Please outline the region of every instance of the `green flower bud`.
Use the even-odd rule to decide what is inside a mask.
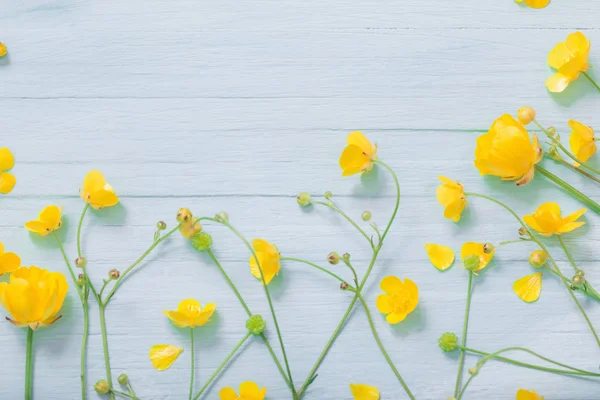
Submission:
[[[329,263],[333,265],[335,265],[339,263],[341,258],[337,252],[330,252],[327,258]]]
[[[120,275],[120,272],[116,269],[112,269],[109,271],[109,275],[110,279],[118,279]]]
[[[215,215],[215,220],[220,223],[227,223],[229,219],[228,214],[225,212],[220,212]]]
[[[438,344],[441,349],[445,352],[452,352],[458,348],[458,344],[459,340],[456,334],[449,332],[445,332],[438,340]]]
[[[483,247],[483,249],[485,254],[489,254],[493,252],[495,250],[495,246],[491,243],[485,243]]]
[[[349,284],[346,282],[342,282],[340,285],[340,289],[343,290],[347,290],[349,288]]]
[[[556,128],[553,126],[549,126],[547,129],[547,133],[550,137],[554,137],[556,134]]]
[[[193,236],[192,241],[192,245],[196,250],[200,252],[208,250],[212,245],[212,239],[211,235],[206,232],[201,232]]]
[[[311,197],[309,193],[305,192],[301,192],[297,197],[297,201],[300,206],[305,207],[311,204]]]
[[[95,391],[100,394],[107,394],[110,390],[110,388],[106,380],[100,380],[98,381],[97,381],[94,387]]]
[[[246,323],[246,327],[252,335],[259,335],[263,333],[265,329],[266,325],[266,323],[262,316],[258,314],[254,314],[256,315],[253,315],[248,319]]]
[[[123,373],[118,376],[118,382],[122,385],[126,385],[129,381],[129,380],[127,375]]]
[[[480,265],[481,261],[479,257],[479,256],[472,254],[464,258],[463,262],[466,269],[472,271],[476,270]]]
[[[76,280],[76,284],[81,287],[83,287],[85,283],[85,280],[83,278],[79,278]]]
[[[369,221],[371,219],[372,215],[373,214],[369,211],[364,211],[361,217],[363,221]]]
[[[575,275],[571,280],[571,284],[574,289],[578,289],[582,288],[585,284],[585,279],[584,277],[579,275]]]
[[[326,191],[324,195],[324,198],[328,200],[331,199],[332,195],[332,192],[330,191]]]
[[[576,276],[584,277],[585,276],[585,272],[583,270],[579,270],[576,272]]]
[[[539,268],[543,267],[546,263],[548,259],[548,256],[546,252],[542,250],[535,250],[530,254],[529,259],[529,263],[535,268]]]
[[[167,228],[167,224],[163,221],[161,221],[157,222],[157,226],[156,224],[158,230],[165,230]]]
[[[522,227],[520,228],[519,228],[518,232],[520,236],[524,236],[529,235],[529,234],[526,228]]]
[[[75,266],[79,268],[84,268],[86,265],[87,260],[83,257],[77,257],[75,261]]]
[[[477,367],[472,367],[468,369],[469,374],[473,376],[476,376],[478,374],[479,370]]]
[[[189,222],[192,218],[192,212],[187,208],[180,208],[176,216],[176,220],[180,223]]]

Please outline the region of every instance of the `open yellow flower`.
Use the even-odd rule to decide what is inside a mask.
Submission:
[[[585,162],[596,153],[597,149],[596,143],[594,135],[594,130],[590,127],[583,124],[575,120],[569,120],[568,123],[572,131],[571,133],[569,142],[571,150],[579,161]],[[579,166],[579,163],[575,162],[575,166]]]
[[[523,217],[524,222],[528,224],[533,229],[537,231],[544,236],[559,235],[568,232],[575,230],[586,223],[584,221],[575,221],[586,212],[585,207],[563,218],[558,204],[554,202],[546,202],[539,206],[532,215],[527,215]]]
[[[464,263],[466,257],[473,255],[477,256],[479,259],[479,265],[472,271],[475,272],[485,269],[492,259],[494,255],[496,250],[495,248],[491,249],[486,252],[486,244],[482,243],[472,242],[467,242],[462,245],[461,251],[461,257]]]
[[[48,271],[35,266],[19,268],[11,274],[9,282],[0,282],[0,303],[11,316],[8,320],[17,327],[29,327],[33,330],[51,325],[60,317],[59,312],[63,304],[68,288],[66,278],[62,273]]]
[[[481,175],[494,175],[506,180],[516,180],[518,185],[528,184],[534,177],[534,166],[541,160],[543,153],[536,135],[531,138],[523,125],[508,114],[504,114],[494,122],[487,133],[478,137],[475,153],[475,165]]]
[[[7,49],[6,45],[1,42],[0,43],[0,57],[2,57],[6,55],[7,53]]]
[[[367,172],[371,170],[373,166],[373,161],[377,159],[376,156],[377,146],[372,144],[361,131],[354,131],[347,136],[347,146],[344,150],[340,158],[339,163],[343,171],[341,175],[347,176],[353,175],[360,172],[361,173]]]
[[[250,270],[253,276],[260,280],[262,279],[260,270],[262,269],[262,272],[264,276],[264,280],[267,285],[271,282],[272,279],[280,272],[280,256],[276,246],[262,239],[255,239],[251,242],[256,254],[256,258],[252,255],[250,256],[249,265],[250,265]],[[259,265],[257,264],[256,259],[257,258],[261,268],[259,269]]]
[[[539,395],[533,390],[530,391],[522,389],[519,389],[519,390],[516,395],[516,400],[544,400],[544,397],[543,397]]]
[[[550,0],[515,0],[515,2],[519,3],[524,4],[529,7],[539,9],[546,7],[550,2]]]
[[[219,396],[220,400],[264,400],[266,393],[266,388],[261,388],[255,383],[250,381],[242,382],[239,388],[239,397],[234,388],[229,387],[225,387],[219,392]]]
[[[80,195],[83,200],[95,209],[114,206],[118,203],[119,199],[114,192],[112,186],[107,183],[102,173],[96,170],[92,170],[86,174],[83,184],[83,187],[80,191]]]
[[[455,257],[453,250],[449,247],[437,244],[425,244],[425,248],[430,261],[438,270],[442,271],[447,269],[451,267],[454,261]]]
[[[216,305],[212,303],[207,304],[203,309],[197,300],[189,298],[184,300],[179,303],[177,310],[166,310],[162,312],[178,327],[183,328],[188,327],[193,328],[205,325],[210,319],[216,309]]]
[[[0,241],[0,276],[17,270],[21,265],[21,261],[20,257],[16,254],[11,252],[4,252],[4,246]]]
[[[566,41],[558,43],[549,53],[548,58],[548,65],[558,71],[546,81],[546,86],[550,92],[561,92],[565,90],[571,82],[575,80],[579,77],[580,73],[588,70],[589,66],[588,60],[591,43],[582,32],[576,32],[568,35]]]
[[[40,212],[37,220],[30,221],[25,224],[25,228],[30,231],[38,234],[41,236],[45,236],[54,231],[59,229],[62,224],[61,220],[62,212],[61,208],[55,205],[51,205],[46,207]]]
[[[350,384],[350,387],[354,400],[380,400],[380,393],[378,389],[374,386],[367,385],[363,384]]]
[[[5,194],[10,193],[13,189],[16,183],[16,179],[14,175],[6,171],[10,170],[14,167],[15,159],[11,151],[8,148],[4,147],[0,149],[0,193]]]
[[[443,176],[438,176],[438,179],[443,183],[437,187],[436,194],[437,199],[440,204],[445,207],[444,214],[445,218],[451,219],[455,222],[458,222],[464,209],[468,206],[468,203],[465,194],[464,188],[461,183],[455,181]]]
[[[179,347],[171,345],[165,344],[157,344],[152,346],[149,352],[149,357],[152,364],[155,369],[162,371],[168,369],[174,362],[179,356],[182,353],[183,349]]]
[[[520,298],[524,301],[529,303],[538,300],[541,292],[542,286],[542,272],[536,272],[536,273],[529,275],[519,279],[515,282],[513,286],[513,290],[517,295]]]
[[[393,276],[387,276],[382,279],[380,283],[380,287],[385,293],[378,296],[376,302],[376,307],[382,314],[386,314],[386,321],[391,324],[396,324],[404,320],[416,307],[418,303],[418,288],[416,284],[409,279],[405,279],[403,283],[399,278]]]

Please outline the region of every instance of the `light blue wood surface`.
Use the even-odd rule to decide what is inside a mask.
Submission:
[[[436,175],[443,174],[462,181],[468,189],[499,197],[524,215],[544,201],[558,201],[567,213],[580,205],[541,177],[523,188],[480,177],[472,162],[475,138],[503,113],[514,113],[522,105],[534,105],[543,124],[554,124],[566,138],[568,118],[598,127],[600,96],[583,78],[558,97],[545,92],[547,52],[570,32],[580,28],[593,41],[591,63],[600,63],[598,20],[600,1],[556,0],[545,10],[522,9],[510,0],[361,1],[217,0],[29,0],[4,2],[0,7],[0,41],[7,43],[11,55],[0,61],[0,146],[10,146],[17,158],[15,191],[0,199],[0,241],[30,264],[67,272],[54,241],[34,238],[22,226],[47,204],[62,204],[67,220],[60,232],[71,258],[75,258],[74,230],[83,205],[77,191],[87,170],[101,169],[122,199],[119,207],[90,214],[84,225],[83,241],[91,275],[98,284],[111,268],[125,269],[151,242],[156,221],[162,219],[173,225],[177,208],[187,206],[200,216],[227,210],[233,223],[249,237],[263,237],[277,244],[282,254],[322,262],[330,251],[349,252],[362,273],[370,256],[368,244],[342,220],[326,209],[301,210],[294,196],[303,189],[317,195],[331,189],[339,205],[356,219],[367,208],[382,226],[393,207],[393,184],[382,170],[373,179],[341,178],[337,161],[348,132],[359,128],[380,145],[380,157],[396,168],[404,191],[399,215],[365,291],[373,311],[380,278],[391,274],[414,280],[420,287],[420,306],[405,322],[393,328],[376,312],[376,325],[397,366],[418,399],[448,399],[452,394],[458,359],[439,350],[436,339],[445,331],[461,332],[468,275],[458,266],[442,274],[429,265],[422,245],[428,242],[449,244],[457,251],[464,241],[498,241],[516,238],[518,227],[506,212],[482,200],[474,200],[458,226],[445,219],[435,199]],[[245,332],[245,314],[215,267],[177,236],[158,249],[123,286],[106,312],[114,376],[127,371],[141,399],[187,399],[189,368],[189,339],[161,314],[187,296],[218,304],[214,322],[199,330],[197,344],[197,385],[203,383]],[[547,276],[539,302],[524,305],[511,291],[513,280],[532,272],[526,260],[532,245],[502,247],[490,270],[476,278],[468,345],[488,352],[519,345],[585,369],[598,370],[600,352],[580,314],[558,279]],[[338,289],[338,282],[301,265],[285,263],[272,289],[295,380],[300,385],[352,298]],[[305,399],[350,399],[349,382],[378,385],[384,400],[406,398],[371,337],[363,309],[357,307],[321,368]],[[79,395],[79,353],[82,313],[72,287],[61,319],[55,326],[39,331],[35,345],[35,399],[77,399]],[[464,399],[513,399],[519,387],[535,389],[549,400],[594,400],[600,398],[599,382],[551,375],[491,361],[474,381]],[[251,339],[205,397],[214,400],[220,388],[251,379],[268,388],[268,399],[289,399],[289,393],[261,341]],[[268,315],[263,291],[249,273],[247,249],[220,227],[206,227],[213,236],[215,250],[254,311]],[[0,326],[0,399],[22,398],[25,332],[3,322]],[[600,286],[598,215],[586,214],[587,227],[565,238],[590,280]],[[90,399],[97,397],[91,386],[105,376],[96,306],[92,306],[88,369]],[[147,351],[154,343],[172,343],[186,348],[179,360],[166,373],[153,370]],[[543,164],[599,200],[598,188],[546,160]],[[600,327],[600,304],[582,299],[592,321]],[[571,271],[563,253],[549,240],[564,271]],[[478,360],[469,355],[466,368]],[[272,323],[267,334],[275,342]]]

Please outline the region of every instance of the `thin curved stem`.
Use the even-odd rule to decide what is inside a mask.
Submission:
[[[80,300],[83,300],[83,294],[82,290],[77,284],[77,278],[68,258],[65,251],[61,241],[55,231],[52,231],[52,234],[56,241],[58,245],[70,275],[80,298]]]
[[[564,240],[561,235],[557,235],[558,240],[569,261],[577,273],[580,270],[576,264],[571,254],[567,248],[565,243]]]
[[[33,400],[33,337],[34,331],[28,327],[27,330],[27,337],[26,358],[25,381],[25,400]]]
[[[195,360],[194,339],[194,329],[192,326],[190,329],[191,352],[191,372],[189,394],[189,400],[192,400],[193,393],[193,389],[195,373]]]
[[[373,247],[371,240],[371,239],[361,227],[352,220],[349,216],[336,206],[333,204],[325,202],[315,200],[311,203],[322,205],[331,209],[337,212],[359,231],[359,232]]]
[[[387,164],[380,160],[376,160],[375,162],[381,165],[389,171],[392,176],[395,183],[396,191],[396,201],[394,209],[389,221],[381,237],[380,244],[381,244],[387,235],[394,221],[399,208],[401,195],[400,186],[397,176],[393,169]]]
[[[582,73],[590,82],[600,93],[600,87],[587,72],[582,72]]]
[[[415,400],[415,398],[395,366],[383,344],[378,334],[372,318],[372,316],[367,304],[361,294],[357,292],[358,297],[362,304],[368,319],[371,331],[376,341],[388,364],[394,373],[400,383],[406,392],[410,399]]]
[[[585,171],[581,168],[579,168],[561,158],[557,160],[550,156],[553,160],[557,161],[563,165],[576,172],[596,182],[596,183],[600,183],[600,179]],[[582,165],[585,167],[584,163]]]
[[[117,390],[111,389],[111,393],[115,394],[128,398],[135,400],[141,400],[134,394],[130,394],[123,392]]]
[[[466,306],[465,313],[463,323],[463,329],[462,333],[461,346],[464,347],[466,346],[468,323],[470,313],[470,309],[472,293],[473,275],[474,275],[472,271],[468,271],[469,273],[469,279],[468,284]],[[464,366],[465,351],[461,349],[458,368],[456,380],[454,393],[454,397],[457,397],[460,389],[461,383],[462,373]]]
[[[111,400],[115,399],[114,395],[112,391],[113,386],[112,381],[112,375],[111,370],[109,353],[108,344],[108,338],[105,317],[105,305],[99,303],[99,312],[101,329],[102,337],[103,350],[105,365],[106,377],[108,385],[111,390],[109,393]]]
[[[83,221],[86,214],[90,206],[87,202],[81,214],[78,225],[77,232],[77,249],[78,257],[82,257],[81,244],[81,230]]]
[[[531,240],[522,238],[522,239],[513,240],[509,240],[505,241],[499,243],[499,246],[502,246],[510,244],[519,243],[524,243],[531,242]]]
[[[209,379],[192,400],[197,400],[201,396],[214,380],[235,354],[246,341],[250,337],[251,333],[249,331],[242,339],[234,348],[228,355],[217,369],[211,376]]]
[[[309,261],[302,259],[290,257],[281,257],[280,260],[285,261],[293,261],[305,264],[315,268],[322,271],[338,280],[339,281],[346,284],[346,280],[345,280],[336,274],[327,269]]]
[[[589,207],[593,211],[598,214],[600,214],[600,205],[596,202],[574,187],[549,171],[536,164],[534,169],[555,183],[560,186],[576,198],[582,203]]]

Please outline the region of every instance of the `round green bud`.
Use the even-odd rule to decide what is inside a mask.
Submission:
[[[479,370],[477,367],[470,367],[468,370],[469,374],[473,376],[476,376],[478,374]]]
[[[158,230],[165,230],[167,228],[167,224],[163,221],[161,221],[157,222],[157,226],[156,224]]]
[[[118,376],[118,382],[122,385],[126,385],[129,381],[129,380],[127,375],[123,373]]]
[[[466,269],[472,271],[476,270],[480,265],[481,262],[480,257],[474,254],[471,254],[464,258],[463,262]]]
[[[337,252],[330,252],[327,258],[329,263],[333,265],[335,265],[339,263],[341,258]]]
[[[585,276],[585,272],[583,270],[579,270],[576,272],[576,276],[584,277]]]
[[[86,265],[87,260],[83,257],[77,257],[75,261],[75,266],[79,268],[84,268]]]
[[[297,201],[300,206],[305,207],[311,204],[311,197],[309,193],[305,192],[301,192],[297,197]]]
[[[226,223],[229,221],[229,217],[227,213],[225,212],[220,212],[215,215],[215,220],[220,223]]]
[[[83,287],[85,282],[86,281],[82,278],[78,278],[76,281],[77,285],[81,287]]]
[[[348,254],[347,252],[342,255],[342,259],[347,262],[349,261],[351,256],[349,252]]]
[[[252,335],[259,335],[263,333],[265,329],[266,325],[266,323],[262,316],[258,314],[254,314],[256,315],[253,315],[248,319],[246,323],[246,327]]]
[[[539,268],[543,267],[546,263],[548,259],[548,256],[546,252],[542,250],[535,250],[530,254],[529,259],[529,263],[535,268]]]
[[[106,380],[98,380],[94,386],[95,391],[100,394],[107,394],[110,390],[110,388]]]
[[[330,200],[332,196],[332,192],[330,191],[326,191],[324,194],[324,198],[329,200],[329,198]]]
[[[571,284],[573,288],[578,289],[582,288],[585,284],[585,279],[583,276],[575,275],[571,280]]]
[[[524,236],[528,235],[528,232],[526,228],[522,227],[520,228],[519,228],[518,232],[520,236]]]
[[[485,243],[483,247],[483,249],[485,254],[489,254],[493,252],[495,250],[495,246],[491,243]]]
[[[550,126],[547,128],[547,132],[549,136],[553,137],[555,136],[557,131],[555,127],[554,126]]]
[[[200,252],[208,250],[212,245],[212,236],[206,232],[201,232],[193,236],[192,241],[192,245],[196,250]]]
[[[449,332],[445,332],[438,340],[438,344],[441,349],[445,352],[452,352],[458,348],[458,344],[459,340],[456,334]]]
[[[371,219],[372,215],[373,214],[369,211],[364,211],[361,217],[363,221],[369,221]]]

